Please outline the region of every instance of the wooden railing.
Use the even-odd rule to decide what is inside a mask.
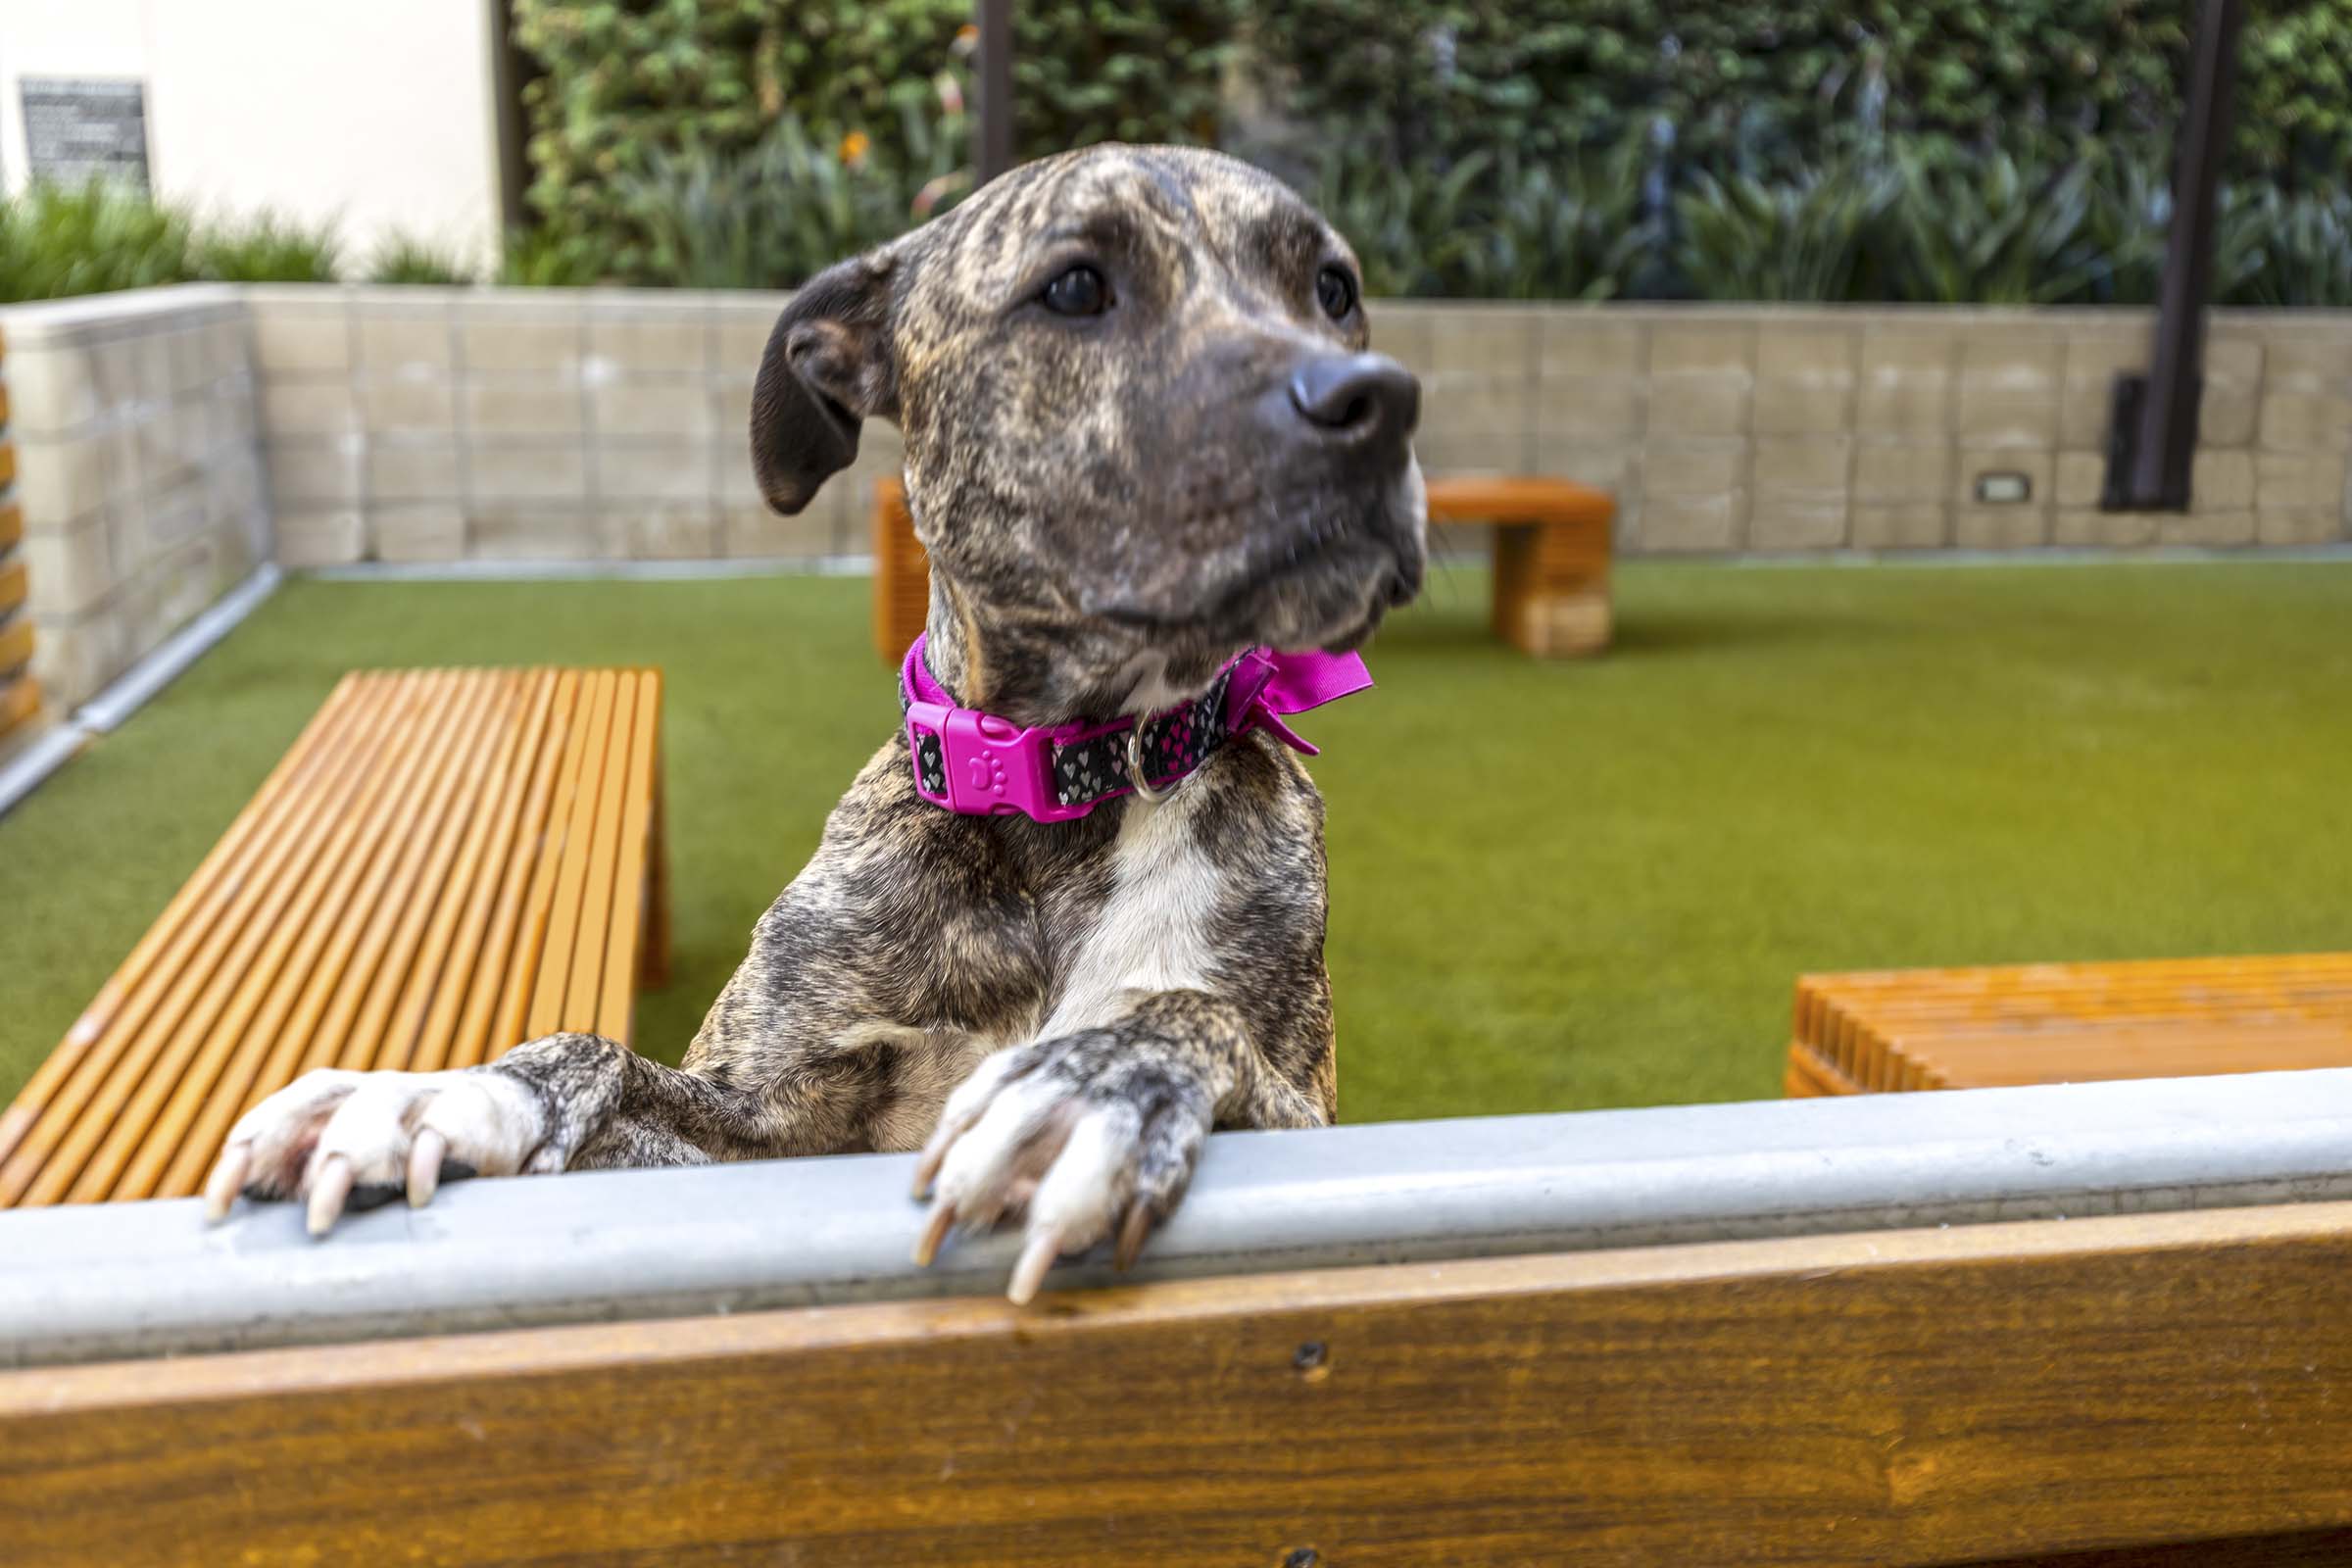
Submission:
[[[968,1248],[937,1279],[904,1262],[917,1223],[903,1155],[456,1185],[421,1215],[380,1208],[316,1245],[286,1208],[252,1209],[208,1233],[188,1202],[0,1214],[0,1345],[22,1367],[0,1375],[0,1503],[13,1564],[315,1560],[1161,1564],[1956,1564],[2132,1546],[2126,1562],[2323,1561],[2352,1539],[2352,1342],[2340,1310],[2352,1233],[2352,1070],[1219,1136],[1187,1203],[1130,1286],[1101,1289],[1096,1265],[1024,1311],[997,1298],[1009,1242]]]

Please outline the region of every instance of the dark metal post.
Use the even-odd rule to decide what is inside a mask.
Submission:
[[[984,184],[1006,171],[1012,164],[1013,128],[1011,71],[1011,0],[977,0],[979,132],[976,183]]]
[[[2229,143],[2243,0],[2205,0],[2189,66],[2184,117],[2177,140],[2173,214],[2160,288],[2152,360],[2146,378],[2127,377],[2117,387],[2104,506],[2111,510],[2186,510],[2197,435],[2205,317],[2212,286],[2217,186]]]

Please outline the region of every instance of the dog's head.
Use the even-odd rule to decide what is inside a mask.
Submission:
[[[1102,146],[1041,161],[1004,175],[947,216],[885,247],[828,270],[795,296],[772,331],[755,392],[752,434],[756,470],[770,505],[794,513],[855,456],[862,418],[892,418],[903,430],[908,498],[933,565],[968,617],[1108,671],[1159,660],[1178,682],[1245,646],[1350,647],[1419,589],[1424,569],[1423,492],[1409,442],[1418,415],[1418,383],[1396,361],[1370,353],[1357,265],[1345,241],[1286,186],[1243,163],[1202,150]]]

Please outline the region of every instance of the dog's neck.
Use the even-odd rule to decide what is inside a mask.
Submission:
[[[931,672],[958,707],[979,710],[1033,727],[1160,711],[1206,690],[1218,671],[1241,649],[1177,659],[1125,645],[1103,633],[1074,629],[1060,618],[1029,613],[994,614],[935,570],[926,631],[925,660]]]

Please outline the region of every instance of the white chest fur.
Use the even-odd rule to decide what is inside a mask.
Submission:
[[[1059,996],[1038,1038],[1050,1039],[1108,1022],[1122,1011],[1126,992],[1203,988],[1210,979],[1210,924],[1216,910],[1219,870],[1202,852],[1189,822],[1193,802],[1181,789],[1160,804],[1130,801],[1112,850],[1111,893],[1076,950]]]

